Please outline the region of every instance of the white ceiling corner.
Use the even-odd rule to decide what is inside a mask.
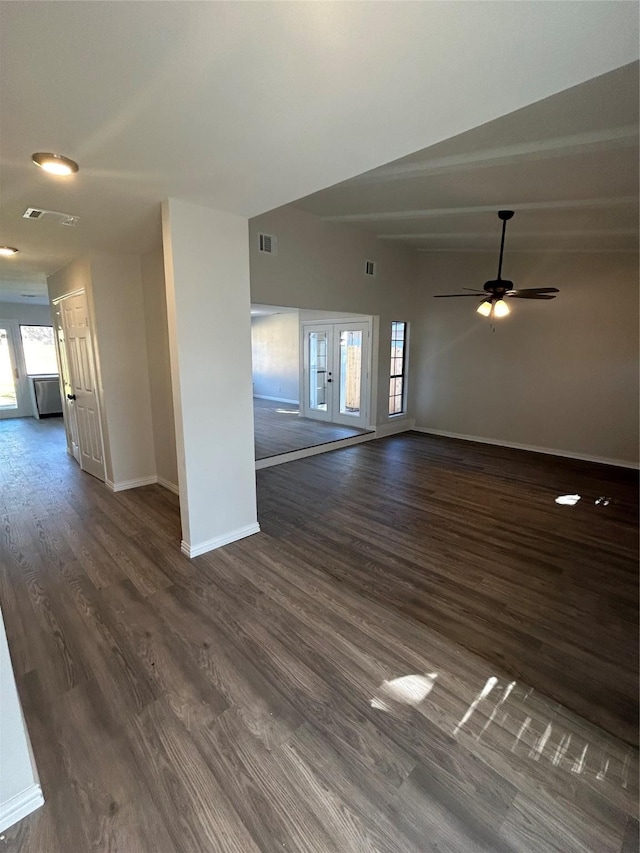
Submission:
[[[0,262],[0,279],[17,281],[21,275],[44,275],[88,251],[145,252],[156,244],[160,229],[159,204],[165,198],[174,197],[250,217],[439,144],[528,105],[632,62],[638,57],[637,5],[616,0],[492,2],[341,3],[85,2],[18,0],[3,4],[0,37],[0,108],[5,118],[0,125],[0,242],[20,247],[20,256]],[[68,181],[52,180],[29,163],[32,152],[52,149],[79,161],[80,173]],[[68,211],[81,218],[74,230],[21,219],[27,206]],[[587,140],[583,134],[603,128],[577,128],[555,133],[558,138],[582,134],[584,157],[598,157],[598,146],[615,144],[622,159],[632,151],[623,138]],[[524,162],[528,140],[515,134],[506,153],[492,139],[479,139],[477,149]],[[476,196],[464,199],[465,208],[494,201],[480,198],[493,166],[478,167],[468,174],[482,172]],[[346,206],[324,212],[333,215],[375,212]],[[592,198],[629,195],[620,187],[592,194]],[[454,147],[436,155],[448,159],[467,155]],[[603,130],[626,127],[624,121],[610,119]],[[406,209],[425,209],[424,198]],[[447,179],[445,172],[425,179]]]

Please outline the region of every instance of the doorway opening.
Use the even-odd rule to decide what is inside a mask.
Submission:
[[[346,317],[334,312],[255,304],[251,306],[255,449],[257,464],[283,455],[370,435],[371,365],[373,318],[363,315]]]
[[[37,419],[62,415],[59,387],[59,379],[52,323],[35,323],[29,313],[19,303],[13,306],[14,317],[10,319],[0,319],[0,419],[33,417]]]

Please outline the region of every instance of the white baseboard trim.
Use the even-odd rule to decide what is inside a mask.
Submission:
[[[538,453],[583,461],[609,465],[637,470],[640,468],[640,463],[606,457],[602,457],[549,448],[468,435],[424,427],[414,427],[414,431],[462,440]]]
[[[111,491],[116,492],[148,485],[155,484],[159,481],[156,475],[151,475],[146,477],[116,482],[109,480],[105,481],[107,486]]]
[[[179,489],[178,485],[159,476],[157,478],[157,484],[177,495],[179,495]]]
[[[1,804],[0,805],[0,832],[3,832],[44,804],[45,801],[39,784],[34,783],[23,791]]]
[[[376,437],[380,438],[396,434],[403,432],[410,431],[415,429],[415,420],[412,418],[400,418],[397,420],[391,420],[387,423],[376,426],[375,429]]]
[[[269,401],[285,403],[289,405],[294,405],[299,406],[299,400],[296,400],[278,397],[267,396],[265,395],[253,394],[253,398]]]
[[[181,551],[187,556],[191,558],[195,557],[246,537],[260,532],[260,525],[256,522],[223,535],[192,546],[183,539],[181,543]]]
[[[258,460],[256,460],[255,467],[258,470],[325,453],[373,440],[378,437],[375,432],[367,433],[318,445],[273,456]]]

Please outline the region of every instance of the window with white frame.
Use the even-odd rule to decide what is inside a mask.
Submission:
[[[27,374],[32,375],[44,374],[53,375],[57,374],[58,370],[53,332],[53,327],[48,325],[26,325],[20,324],[20,331]]]
[[[405,347],[407,336],[407,322],[393,321],[391,325],[391,349],[390,372],[389,415],[401,414],[405,412],[406,351]]]

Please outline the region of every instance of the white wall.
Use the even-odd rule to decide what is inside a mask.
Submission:
[[[116,485],[133,484],[140,480],[152,480],[156,475],[147,354],[140,263],[138,256],[96,253],[90,257],[79,258],[47,279],[50,300],[83,287],[87,294],[92,327],[101,410],[107,479]]]
[[[193,556],[258,531],[255,486],[251,357],[248,228],[247,219],[171,199],[163,204],[163,243],[180,496],[184,551]]]
[[[413,363],[417,426],[608,460],[638,462],[638,259],[632,255],[604,254],[506,254],[503,273],[519,287],[558,286],[561,292],[554,301],[510,300],[511,316],[495,322],[495,334],[488,321],[476,314],[474,299],[432,299],[434,293],[460,292],[463,287],[481,287],[484,281],[495,276],[495,258],[489,254],[424,253],[419,274],[422,297],[418,321],[413,324]]]
[[[113,481],[116,485],[155,477],[155,461],[143,301],[139,257],[130,255],[113,255],[100,253],[91,256],[92,291],[106,415],[113,471]]]
[[[324,222],[319,218],[290,206],[286,206],[250,220],[251,296],[253,302],[330,311],[346,317],[360,314],[380,316],[378,347],[373,360],[377,364],[376,411],[372,413],[372,420],[379,425],[389,424],[388,403],[391,321],[396,320],[412,321],[415,311],[418,258],[414,250],[380,241],[370,233],[351,226]],[[258,253],[258,235],[260,231],[277,236],[277,255],[273,256]],[[377,261],[377,277],[364,276],[365,260]],[[408,416],[412,416],[412,408],[409,400]]]
[[[295,403],[299,402],[299,376],[300,348],[299,318],[298,311],[252,317],[251,328],[253,391],[255,396],[275,399]]]
[[[0,614],[0,833],[44,803],[38,780],[37,774],[19,701],[1,611]]]
[[[22,303],[14,303],[0,302],[0,318],[16,320],[20,323],[27,325],[52,325],[51,309],[49,305],[34,305]]]
[[[47,278],[47,287],[50,302],[67,294],[78,290],[85,289],[89,294],[91,289],[91,275],[90,260],[88,256],[84,256],[76,259],[63,267]]]
[[[166,290],[164,274],[164,261],[162,248],[141,257],[141,268],[150,392],[156,469],[160,483],[176,488],[178,483],[175,426],[173,406],[167,315]]]

